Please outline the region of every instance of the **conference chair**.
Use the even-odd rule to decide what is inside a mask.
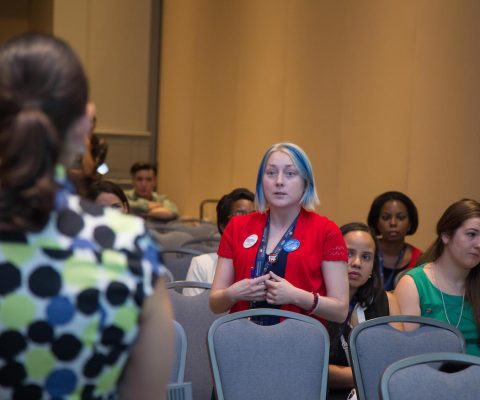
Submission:
[[[209,329],[208,338],[209,353],[214,376],[216,393],[218,400],[248,400],[259,399],[266,400],[325,399],[327,390],[328,361],[329,351],[329,338],[325,327],[316,319],[297,313],[275,309],[253,309],[223,316],[216,320]],[[270,315],[279,316],[285,319],[278,324],[270,326],[262,326],[250,321],[250,317],[256,317],[261,315]]]
[[[202,282],[194,282],[182,281],[180,282],[172,282],[166,284],[172,305],[174,317],[181,324],[185,330],[189,346],[187,352],[185,370],[185,380],[192,383],[192,387],[193,397],[197,400],[210,400],[213,388],[213,377],[210,366],[207,347],[207,336],[208,330],[213,321],[220,316],[212,312],[209,307],[208,298],[210,292],[211,284]],[[185,296],[181,293],[183,288],[194,287],[208,289],[204,292],[195,296]]]
[[[351,364],[358,397],[359,400],[372,400],[379,399],[380,378],[385,368],[394,362],[409,356],[425,353],[443,351],[461,353],[465,353],[465,341],[459,330],[448,324],[433,319],[415,316],[403,316],[397,315],[371,319],[356,326],[352,331],[349,338],[349,348]],[[419,324],[417,329],[408,331],[400,331],[388,324],[394,322]]]
[[[201,237],[198,237],[185,242],[181,246],[182,248],[186,248],[200,251],[203,253],[215,253],[217,252],[220,240],[220,237],[205,236]]]
[[[203,253],[199,251],[191,249],[183,248],[164,248],[161,252],[163,262],[165,266],[173,275],[175,281],[180,281],[185,280],[192,258]]]
[[[179,231],[173,231],[162,233],[155,231],[150,231],[153,238],[160,244],[161,248],[177,248],[182,247],[185,243],[190,241],[194,239],[192,235],[187,232]]]
[[[186,361],[187,347],[187,338],[184,329],[177,321],[173,321],[174,329],[174,354],[171,377],[167,389],[167,396],[168,400],[192,400],[192,384],[184,381],[185,365]]]
[[[218,232],[218,228],[216,224],[198,219],[191,218],[189,219],[183,219],[172,221],[166,224],[166,227],[173,230],[178,231],[186,232],[190,234],[195,238],[200,237],[211,236],[215,236]]]
[[[480,357],[457,353],[450,353],[440,352],[423,354],[402,359],[390,365],[382,375],[381,384],[381,395],[383,400],[422,400],[426,399],[445,400],[457,399],[468,400],[477,400],[480,396]]]

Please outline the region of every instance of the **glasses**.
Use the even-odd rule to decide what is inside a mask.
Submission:
[[[237,210],[237,211],[229,215],[230,219],[231,218],[235,216],[240,216],[248,214],[252,212],[253,211],[241,210]]]

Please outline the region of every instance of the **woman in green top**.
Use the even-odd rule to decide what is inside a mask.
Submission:
[[[473,355],[480,356],[479,332],[480,322],[480,258],[480,203],[470,199],[463,199],[449,206],[437,223],[437,238],[424,255],[425,263],[407,273],[400,281],[395,290],[402,315],[419,315],[444,321],[458,328],[464,335],[467,345],[467,353]]]

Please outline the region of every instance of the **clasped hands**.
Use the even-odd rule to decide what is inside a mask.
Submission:
[[[270,304],[280,305],[287,304],[292,304],[297,288],[283,278],[270,271],[266,274],[253,279],[244,279],[233,284],[229,287],[230,296],[235,302],[240,300],[247,301],[266,301]]]

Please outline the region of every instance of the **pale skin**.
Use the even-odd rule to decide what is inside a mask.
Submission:
[[[153,170],[138,170],[132,178],[132,184],[134,188],[137,195],[138,196],[147,200],[148,200],[149,212],[148,210],[147,216],[154,218],[161,219],[169,219],[175,217],[175,215],[172,211],[167,208],[160,202],[150,200],[155,187],[156,176]]]
[[[173,338],[172,315],[169,298],[161,278],[157,283],[153,294],[145,299],[142,309],[142,313],[138,337],[132,349],[119,390],[120,399],[142,399],[150,400],[166,399],[166,387],[170,377],[173,354]],[[90,131],[92,122],[91,107],[87,106],[85,114],[72,124],[72,129],[67,133],[66,146],[61,160],[65,163],[72,162],[75,158],[81,143],[85,142],[86,137]]]
[[[452,236],[442,234],[441,239],[444,245],[444,250],[438,259],[424,266],[424,270],[430,282],[442,292],[452,295],[460,296],[464,294],[466,279],[472,268],[478,267],[480,260],[480,218],[470,218],[463,223],[461,227],[456,230]],[[395,290],[395,295],[398,301],[402,315],[421,315],[420,299],[418,293],[415,282],[412,277],[405,275],[399,282]],[[416,324],[404,324],[406,330],[412,330],[416,328]]]
[[[349,254],[348,268],[349,276],[349,299],[351,300],[358,290],[361,287],[371,278],[375,249],[375,243],[372,237],[368,232],[362,231],[351,231],[344,236]],[[333,364],[329,364],[329,387],[336,389],[348,389],[354,387],[354,382],[352,370],[350,366],[342,366]],[[387,296],[389,305],[389,315],[398,315],[400,312],[398,304],[393,294],[387,292]],[[358,318],[355,312],[351,315],[349,323],[353,327],[358,326]],[[401,325],[396,327],[401,329]]]
[[[219,257],[210,296],[210,306],[213,312],[218,313],[226,312],[238,301],[266,301],[270,304],[277,305],[292,304],[309,311],[315,299],[313,294],[300,288],[296,287],[286,280],[271,272],[253,279],[244,279],[234,283],[234,265],[231,259]],[[267,253],[271,252],[300,211],[301,207],[300,202],[305,186],[304,180],[300,177],[296,168],[289,156],[285,153],[278,151],[272,153],[267,161],[263,182],[264,191],[270,210],[270,230],[267,245]],[[327,295],[320,298],[318,305],[314,311],[314,315],[329,320],[340,322],[346,318],[348,310],[348,283],[346,277],[346,266],[344,262],[324,261],[321,266],[323,276],[327,290]]]

